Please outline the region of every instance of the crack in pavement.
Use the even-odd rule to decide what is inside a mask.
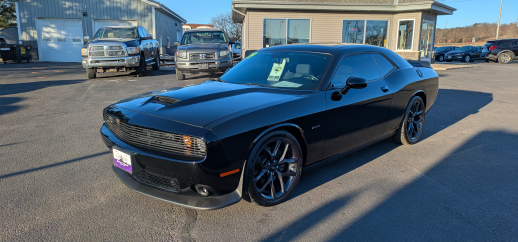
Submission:
[[[197,211],[193,209],[185,208],[183,208],[185,215],[186,216],[184,225],[181,230],[180,233],[181,241],[184,242],[195,242],[195,240],[191,237],[191,233],[196,223],[197,219]]]

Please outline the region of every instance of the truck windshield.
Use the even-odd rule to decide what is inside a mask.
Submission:
[[[209,43],[226,43],[227,41],[225,36],[223,32],[205,31],[207,32],[199,32],[185,33],[182,39],[182,40],[181,44],[184,45],[188,44]]]
[[[137,39],[138,35],[137,30],[137,28],[103,28],[99,29],[94,37],[94,39],[115,38],[130,38]]]

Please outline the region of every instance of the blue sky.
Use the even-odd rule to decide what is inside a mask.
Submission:
[[[483,22],[496,23],[498,20],[498,15],[500,4],[500,0],[438,0],[442,3],[458,9],[450,16],[438,16],[437,24],[438,28],[444,28],[445,24],[447,28],[468,26],[477,23],[485,23]],[[188,20],[188,23],[194,23],[205,24],[209,22],[212,16],[221,13],[231,12],[231,0],[158,0],[164,4],[184,18]],[[501,23],[505,23],[516,22],[518,17],[518,0],[503,0],[502,16]]]

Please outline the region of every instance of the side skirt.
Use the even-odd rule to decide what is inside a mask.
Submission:
[[[346,151],[340,154],[338,154],[320,161],[316,163],[309,165],[303,168],[303,173],[311,171],[328,164],[337,160],[345,157],[360,150],[379,142],[388,138],[392,136],[397,131],[392,131],[392,132],[373,140]]]

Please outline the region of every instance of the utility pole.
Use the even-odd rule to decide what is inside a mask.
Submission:
[[[499,15],[497,29],[496,35],[496,39],[498,39],[499,33],[500,22],[501,16],[502,6],[503,0],[501,0],[500,10]]]

